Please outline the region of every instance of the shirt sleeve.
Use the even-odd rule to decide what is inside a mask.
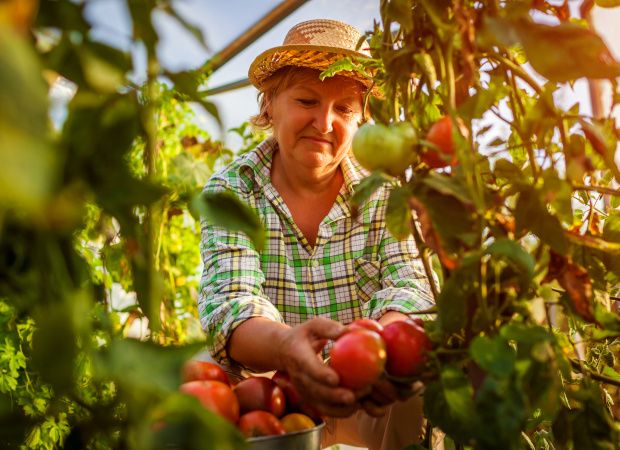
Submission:
[[[430,286],[412,236],[402,241],[395,239],[386,229],[379,245],[379,266],[378,275],[380,279],[380,289],[375,292],[367,303],[365,316],[377,320],[389,311],[397,311],[405,314],[409,314],[431,308],[434,304]],[[415,315],[426,320],[431,317]]]
[[[228,364],[232,363],[226,350],[228,340],[235,329],[244,321],[254,317],[263,317],[280,322],[284,322],[280,313],[263,292],[262,286],[265,280],[265,276],[261,269],[260,258],[251,241],[244,233],[230,231],[202,220],[201,255],[204,266],[200,284],[198,307],[201,324],[207,335],[207,348],[217,362]]]

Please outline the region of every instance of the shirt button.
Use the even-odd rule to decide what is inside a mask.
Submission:
[[[320,263],[319,262],[318,260],[312,260],[312,264],[311,262],[312,267],[318,267]]]

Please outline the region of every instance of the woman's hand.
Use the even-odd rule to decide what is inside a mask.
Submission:
[[[338,338],[346,329],[343,325],[330,319],[318,317],[290,329],[280,343],[279,356],[279,365],[287,371],[293,383],[303,399],[317,408],[322,414],[335,417],[345,417],[351,415],[359,406],[356,401],[356,397],[353,391],[338,386],[339,379],[337,373],[323,362],[319,354],[329,340]]]

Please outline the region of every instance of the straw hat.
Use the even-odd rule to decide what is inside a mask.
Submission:
[[[262,83],[279,69],[286,66],[293,66],[324,70],[333,63],[345,57],[353,57],[370,58],[370,54],[367,44],[363,42],[363,48],[357,48],[362,36],[357,29],[345,23],[334,20],[322,19],[317,19],[298,23],[288,32],[284,40],[283,45],[269,49],[257,56],[249,68],[248,75],[250,81],[256,88],[261,89]],[[338,75],[346,76],[357,80],[369,88],[373,81],[356,72],[343,71]],[[379,94],[376,86],[373,90],[374,95]]]

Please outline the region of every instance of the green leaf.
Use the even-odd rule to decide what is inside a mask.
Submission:
[[[35,311],[36,328],[33,336],[32,347],[32,364],[44,380],[52,385],[58,394],[71,390],[74,386],[75,379],[74,368],[75,360],[78,354],[78,340],[83,337],[83,329],[86,323],[85,318],[88,314],[90,300],[84,291],[78,291],[73,293],[69,293],[62,299],[54,303],[41,305]]]
[[[500,329],[500,335],[505,339],[509,341],[514,341],[520,344],[525,344],[529,346],[532,346],[541,342],[548,342],[553,340],[553,336],[549,334],[549,331],[540,326],[527,325],[516,323],[511,323],[504,326]]]
[[[582,397],[582,407],[571,411],[571,423],[573,431],[573,444],[575,449],[610,450],[616,449],[618,434],[614,422],[602,400],[600,389],[599,385],[592,385],[592,387],[578,391]]]
[[[555,26],[545,25],[524,19],[518,20],[510,20],[486,17],[485,25],[500,43],[510,46],[517,42],[521,43],[533,68],[542,75],[551,81],[564,82],[584,77],[596,79],[601,78],[607,78],[612,79],[620,76],[620,64],[614,58],[602,39],[594,32],[582,26],[569,22],[564,22]]]
[[[40,214],[50,198],[52,189],[57,177],[57,152],[51,148],[47,139],[47,88],[41,76],[42,69],[32,48],[22,39],[11,33],[7,27],[0,27],[0,68],[0,103],[2,107],[0,111],[0,210],[4,208],[14,208],[36,215]]]
[[[440,190],[432,189],[423,181],[415,185],[414,192],[415,197],[424,204],[427,209],[433,225],[441,239],[442,246],[450,252],[458,251],[464,245],[472,248],[476,243],[479,235],[477,232],[478,224],[475,219],[475,215],[470,201],[464,202],[460,198],[467,198],[466,194],[456,197],[454,191],[450,188],[450,195],[445,195]],[[449,183],[437,187],[445,192]],[[437,185],[438,179],[430,179],[431,184]]]
[[[355,191],[351,198],[351,206],[356,209],[367,201],[371,197],[374,192],[386,183],[390,181],[390,178],[384,173],[380,171],[375,171],[365,178],[357,185],[355,187]]]
[[[421,70],[423,75],[427,78],[428,84],[431,87],[435,87],[437,80],[436,70],[434,64],[432,57],[428,53],[424,52],[416,53],[413,57],[418,66]]]
[[[427,385],[424,395],[425,400],[424,405],[425,414],[433,424],[439,427],[453,438],[463,443],[468,443],[477,433],[479,422],[473,399],[473,388],[461,370],[455,366],[447,365],[442,368],[439,381],[432,382]]]
[[[389,18],[396,22],[400,23],[403,29],[407,32],[413,31],[412,4],[411,0],[388,0],[387,11]]]
[[[487,449],[511,449],[524,448],[515,445],[519,440],[521,432],[525,425],[526,415],[526,406],[523,393],[517,385],[514,378],[505,378],[497,379],[491,376],[487,376],[476,395],[476,407],[482,422],[488,430],[493,430],[493,432],[484,432],[478,437],[481,442],[480,448]]]
[[[493,106],[508,95],[509,90],[507,86],[498,82],[489,85],[487,89],[481,89],[474,95],[468,98],[464,103],[459,106],[458,111],[459,116],[460,116],[467,120],[479,119]]]
[[[175,73],[166,71],[165,74],[174,84],[174,89],[191,101],[196,102],[202,106],[215,120],[222,130],[223,124],[219,112],[215,104],[205,99],[205,93],[201,89],[206,80],[205,73],[201,70],[194,70],[192,71],[183,71]]]
[[[346,57],[336,61],[319,74],[319,77],[322,82],[326,78],[332,77],[339,74],[339,72],[344,71],[356,72],[364,77],[368,78],[370,77],[368,73],[361,64],[354,62],[350,57]]]
[[[461,182],[460,178],[448,176],[432,171],[422,178],[421,177],[421,182],[444,195],[449,195],[454,197],[464,204],[471,205],[472,201],[466,189]]]
[[[508,377],[513,373],[516,360],[516,355],[514,351],[505,340],[500,337],[491,338],[484,336],[477,336],[472,342],[469,350],[472,357],[479,366],[486,371],[498,377]]]
[[[479,271],[479,267],[478,263],[462,261],[460,266],[446,279],[437,300],[438,318],[441,328],[448,335],[459,331],[466,326],[468,319],[468,305],[470,298],[474,293],[474,288],[471,280],[475,280]]]
[[[100,379],[112,379],[128,392],[132,392],[137,396],[160,395],[176,391],[181,383],[181,369],[183,364],[204,347],[204,343],[199,343],[176,347],[164,347],[148,341],[144,342],[132,339],[116,339],[111,342],[108,348],[99,355],[95,361],[95,372]]]
[[[90,42],[76,48],[76,52],[79,57],[83,74],[85,79],[93,89],[99,92],[106,93],[114,93],[124,86],[126,81],[126,74],[131,68],[131,62],[130,55],[108,46],[95,42]]]
[[[561,254],[565,254],[568,250],[568,242],[561,224],[557,217],[550,214],[537,191],[531,188],[524,188],[521,192],[518,199],[515,211],[516,227],[519,233],[530,231],[538,236],[545,244],[549,245],[552,249]]]
[[[218,193],[203,193],[196,196],[192,202],[192,207],[209,222],[214,225],[223,227],[233,231],[237,231],[244,232],[252,241],[258,252],[263,250],[265,238],[265,231],[260,219],[254,211],[236,197],[232,192],[226,191]]]
[[[523,173],[521,169],[516,165],[510,161],[502,158],[496,161],[494,165],[494,174],[497,178],[504,179],[507,181],[512,183],[520,181],[525,178]]]
[[[386,212],[386,227],[393,237],[399,240],[405,239],[411,235],[412,231],[411,224],[412,216],[411,209],[409,205],[409,200],[411,193],[407,187],[397,187],[390,192]]]
[[[155,55],[156,53],[156,47],[159,39],[152,22],[152,14],[155,7],[155,2],[144,0],[137,1],[127,0],[126,4],[129,10],[131,16],[133,28],[133,35],[134,39],[141,40],[147,48],[148,53]]]
[[[547,203],[550,204],[555,211],[558,217],[565,223],[569,225],[573,225],[573,219],[572,196],[573,192],[572,187],[569,182],[560,178],[554,169],[549,168],[543,172],[543,177],[544,183],[543,194]]]
[[[204,36],[201,28],[191,24],[180,14],[176,11],[174,3],[165,3],[162,9],[172,17],[177,20],[182,27],[193,35],[193,36],[198,43],[203,49],[208,50]]]
[[[232,424],[221,417],[205,409],[197,399],[180,393],[176,393],[167,397],[165,401],[159,404],[152,410],[150,420],[145,422],[138,436],[138,448],[161,450],[173,448],[189,450],[201,450],[207,448],[212,448],[220,450],[232,450],[246,448],[247,444],[244,437]]]
[[[181,194],[193,192],[200,189],[205,185],[212,173],[212,171],[204,161],[195,158],[188,153],[184,152],[174,157],[170,162],[168,181],[175,191]]]
[[[615,380],[620,382],[620,373],[613,369],[612,367],[606,366],[603,370],[602,374]]]
[[[500,238],[486,248],[486,254],[490,255],[496,258],[502,257],[508,260],[518,271],[524,289],[526,289],[533,277],[534,273],[535,261],[533,257],[517,242],[507,238]]]

